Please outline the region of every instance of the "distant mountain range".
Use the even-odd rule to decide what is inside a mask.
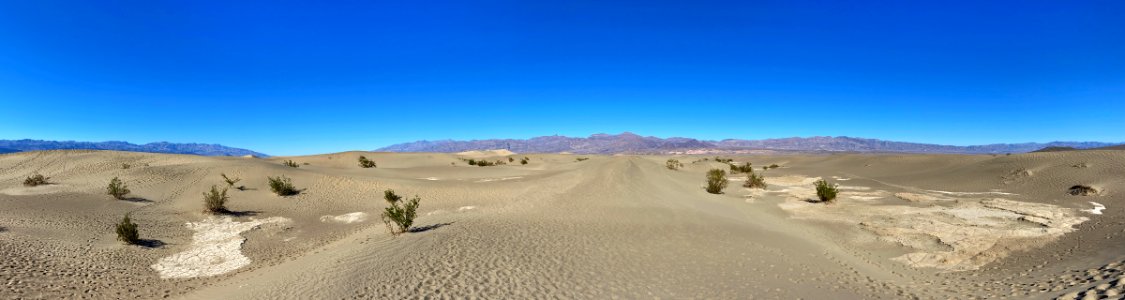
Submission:
[[[993,154],[1030,152],[1048,147],[1069,147],[1079,149],[1085,149],[1114,146],[1118,143],[1086,142],[1068,142],[996,144],[969,146],[959,146],[900,142],[848,137],[827,137],[789,138],[754,140],[729,139],[718,141],[711,141],[677,137],[668,138],[648,137],[626,132],[618,135],[596,134],[586,138],[558,136],[546,136],[527,139],[497,139],[462,141],[451,140],[421,141],[398,144],[378,149],[375,151],[404,152],[458,152],[474,150],[507,149],[519,153],[548,153],[567,152],[585,154],[648,153],[663,153],[702,150],[728,151],[755,150],[853,152],[945,153],[952,154]]]
[[[246,149],[236,148],[215,144],[183,143],[177,143],[159,142],[140,145],[119,141],[92,142],[64,141],[24,140],[0,140],[0,153],[5,153],[25,151],[72,149],[107,150],[159,153],[188,154],[210,156],[239,156],[252,155],[258,157],[268,157],[268,155]]]

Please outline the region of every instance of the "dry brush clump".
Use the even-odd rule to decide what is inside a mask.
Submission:
[[[203,193],[204,199],[205,212],[213,214],[220,214],[228,212],[227,208],[225,206],[229,199],[227,195],[227,188],[224,188],[220,191],[214,184],[208,192]]]
[[[743,186],[749,188],[753,188],[766,189],[767,185],[764,180],[764,176],[757,174],[752,171],[748,173],[747,179]]]
[[[359,166],[362,168],[376,168],[377,164],[373,161],[370,160],[364,156],[360,156],[358,159]]]
[[[814,182],[818,198],[822,202],[829,203],[834,202],[837,196],[838,190],[838,185],[833,183],[829,183],[822,179]]]
[[[749,161],[741,165],[731,164],[730,165],[731,174],[748,173],[754,172],[753,171],[752,165]]]
[[[128,186],[117,177],[113,177],[107,187],[107,194],[113,196],[115,199],[122,200],[126,199],[126,196],[131,192],[128,188]]]
[[[720,169],[712,169],[707,172],[706,177],[707,182],[706,192],[714,194],[721,194],[728,184],[725,171]]]
[[[116,226],[115,231],[117,235],[117,239],[127,244],[134,245],[139,243],[139,233],[137,224],[133,223],[130,218],[129,214],[126,214],[122,220]]]
[[[234,186],[237,182],[241,181],[241,178],[235,177],[228,177],[225,173],[221,173],[221,177],[222,177],[224,182],[226,183],[228,188],[234,188],[240,190],[240,191],[245,189],[245,186]]]
[[[588,160],[590,158],[584,157],[578,157],[577,159],[576,157],[576,162],[580,162]]]
[[[282,175],[278,177],[267,177],[268,181],[271,191],[279,196],[287,196],[296,195],[301,192],[295,188],[291,182],[290,178]]]
[[[666,162],[666,168],[670,169],[671,170],[677,170],[683,167],[685,165],[679,161],[675,159],[668,159]]]
[[[46,177],[38,173],[34,173],[34,174],[26,178],[23,184],[25,186],[34,187],[36,186],[49,184],[48,179],[49,181],[50,177]]]
[[[403,197],[398,195],[392,190],[384,190],[384,200],[388,202],[389,206],[384,211],[382,217],[389,231],[394,235],[398,235],[409,231],[416,217],[416,211],[420,204],[420,197],[416,196],[408,200],[403,201]]]
[[[1097,195],[1098,191],[1094,188],[1090,186],[1084,185],[1075,185],[1068,190],[1068,194],[1078,196],[1082,196]]]
[[[298,163],[291,160],[287,160],[281,164],[283,164],[283,165],[294,168],[299,168],[300,165]]]
[[[520,162],[521,165],[527,165],[529,163],[530,159],[527,157],[525,157],[521,159]]]

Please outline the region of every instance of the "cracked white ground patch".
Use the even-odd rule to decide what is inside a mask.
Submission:
[[[489,178],[481,179],[476,181],[477,183],[481,183],[497,181],[503,181],[517,179],[523,178],[522,176],[518,176],[516,177],[509,177],[493,178]]]
[[[1015,251],[1034,248],[1076,229],[1072,227],[1089,219],[1078,215],[1078,210],[1047,204],[1016,201],[993,197],[1013,194],[995,191],[978,193],[927,191],[916,193],[895,193],[893,198],[887,191],[857,188],[841,189],[840,200],[833,204],[811,203],[807,200],[816,197],[812,182],[820,179],[800,176],[787,176],[765,179],[771,187],[777,187],[787,199],[778,205],[796,218],[850,223],[875,234],[882,240],[908,247],[913,251],[892,259],[914,267],[926,267],[952,271],[973,270],[1004,257]],[[853,200],[875,200],[877,196],[883,199],[878,201],[848,201]],[[902,201],[911,202],[912,205],[896,204]]]
[[[331,222],[336,223],[343,223],[348,224],[367,221],[368,214],[364,212],[353,212],[349,213],[335,216],[329,215],[321,216],[320,220],[327,223]]]
[[[188,250],[161,259],[150,267],[158,272],[161,278],[169,279],[174,278],[190,278],[216,276],[241,268],[250,264],[250,259],[241,253],[241,247],[246,238],[241,237],[242,232],[254,229],[266,223],[287,223],[289,219],[278,217],[242,222],[235,221],[230,217],[217,217],[213,216],[198,222],[190,222],[185,225],[195,232],[192,237],[192,242]]]
[[[1103,215],[1102,211],[1106,209],[1106,206],[1097,202],[1088,202],[1095,207],[1091,208],[1093,209],[1082,209],[1081,211],[1096,215]]]

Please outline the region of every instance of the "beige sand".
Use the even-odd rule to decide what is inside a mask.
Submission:
[[[665,156],[592,156],[582,163],[564,154],[519,154],[531,158],[530,165],[466,166],[461,156],[502,157],[508,153],[408,154],[352,152],[310,156],[257,159],[95,151],[50,151],[0,154],[0,298],[146,298],[227,299],[422,298],[800,298],[825,299],[902,298],[1054,298],[1121,297],[1125,262],[1125,211],[1119,191],[1125,188],[1125,150],[1034,153],[1005,156],[929,155],[750,155],[733,157],[759,166],[776,163],[786,167],[765,172],[768,190],[747,190],[737,177],[721,196],[702,191],[705,170],[727,166],[690,156],[676,157],[687,166],[675,172],[664,167]],[[384,188],[423,199],[415,232],[392,238],[379,218]],[[230,216],[213,217],[202,213],[202,193],[221,182],[220,173],[242,178],[246,191],[231,190]],[[140,227],[145,246],[125,246],[116,241],[111,226],[129,211]],[[841,184],[841,194],[836,204],[810,203],[818,177]],[[280,198],[267,191],[266,176],[288,175],[303,193]],[[128,202],[102,195],[111,177],[121,177],[135,193]],[[52,185],[28,188],[20,184],[33,171],[52,177]],[[1065,191],[1075,183],[1099,187],[1099,196],[1070,196]],[[361,169],[355,162],[361,154],[379,163],[376,169]],[[287,158],[306,165],[294,169],[279,164]]]

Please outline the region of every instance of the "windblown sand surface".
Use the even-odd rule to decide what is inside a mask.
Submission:
[[[764,172],[768,189],[741,188],[743,176],[734,174],[724,195],[707,194],[703,189],[705,171],[727,166],[699,156],[678,156],[685,168],[671,171],[663,166],[667,156],[592,156],[580,162],[565,154],[513,154],[489,150],[459,154],[402,154],[355,152],[279,158],[208,157],[103,151],[49,151],[0,154],[0,298],[149,298],[222,299],[455,298],[720,298],[853,299],[876,298],[1121,298],[1125,287],[1125,202],[1125,150],[1034,153],[1006,156],[930,155],[735,155],[735,161],[782,167]],[[383,189],[423,198],[415,231],[392,238],[381,219]],[[241,178],[246,190],[231,190],[230,215],[214,216],[203,213],[202,193],[222,182],[219,173]],[[127,246],[116,241],[112,226],[128,212],[140,227],[143,246]],[[840,184],[840,198],[833,204],[815,203],[812,182],[820,178]],[[287,175],[302,193],[283,198],[269,193],[266,176]],[[458,158],[506,159],[509,155],[532,158],[528,165],[468,166]],[[129,200],[115,200],[103,192],[112,177],[121,177],[133,192]],[[51,185],[24,188],[21,181],[34,171],[51,177]],[[1072,196],[1066,191],[1079,183],[1097,189],[1098,195]],[[355,161],[361,154],[379,163],[376,169],[360,169]],[[280,164],[287,159],[307,164],[294,169]]]

